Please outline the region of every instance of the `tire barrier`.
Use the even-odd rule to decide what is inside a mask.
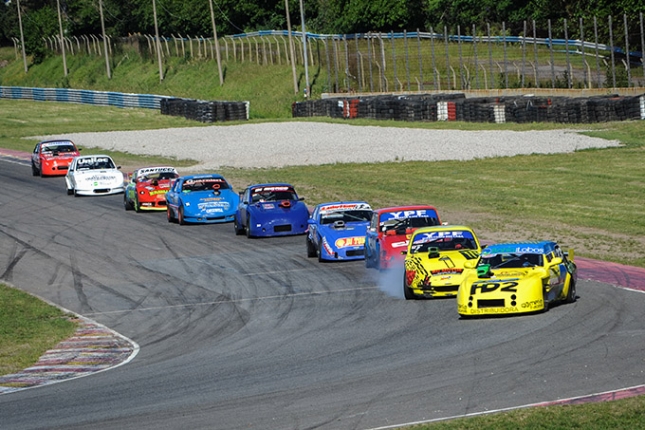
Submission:
[[[241,121],[249,119],[249,102],[206,101],[177,98],[166,98],[161,101],[160,106],[161,113],[165,115],[177,116],[181,116],[187,119],[207,123],[230,121]]]
[[[0,86],[0,98],[33,100],[38,101],[70,102],[75,103],[121,107],[159,109],[161,100],[167,97],[147,94],[134,94],[62,88],[40,88]]]
[[[497,123],[512,122],[522,123],[531,122],[590,123],[645,119],[645,95],[633,96],[610,95],[573,98],[565,97],[510,96],[504,97],[484,97],[466,98],[464,94],[434,94],[430,95],[392,95],[322,99],[292,103],[292,117],[324,117],[354,119],[359,118],[406,121],[444,121],[493,122]]]

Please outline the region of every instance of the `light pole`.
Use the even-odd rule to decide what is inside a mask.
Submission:
[[[103,11],[103,5],[102,0],[99,0],[99,4],[100,14],[102,33],[104,45],[104,51],[106,66],[107,75],[108,79],[111,79],[111,72],[110,68],[108,52],[107,41],[105,30],[104,18]]]
[[[160,82],[164,81],[163,80],[162,58],[161,53],[161,47],[159,35],[156,6],[156,2],[157,1],[153,0],[153,10],[155,30],[155,45],[157,52],[159,72],[160,78]]]
[[[308,74],[308,61],[307,46],[307,42],[305,22],[305,17],[304,13],[303,0],[300,0],[300,7],[301,17],[302,31],[303,53],[304,58],[305,76],[305,97],[309,97],[310,95],[309,79]]]
[[[224,82],[223,77],[223,73],[221,65],[221,56],[219,46],[215,21],[213,5],[212,0],[208,0],[209,2],[211,17],[213,31],[215,47],[216,51],[216,58],[218,69],[219,76],[220,86],[222,86]]]
[[[63,64],[64,70],[64,76],[68,76],[68,71],[66,63],[66,58],[65,43],[63,31],[61,14],[60,5],[60,0],[57,0],[58,19],[59,25],[60,38],[62,53]]]
[[[17,6],[19,23],[20,31],[20,38],[22,51],[22,55],[25,73],[29,72],[28,71],[27,63],[26,59],[26,55],[23,29],[21,15],[20,0],[17,0]]]

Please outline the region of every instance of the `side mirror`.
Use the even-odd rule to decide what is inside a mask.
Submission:
[[[464,268],[467,269],[474,269],[477,265],[477,260],[467,260],[464,264]]]
[[[299,201],[303,201],[306,199],[303,197],[299,197],[298,199]]]
[[[315,220],[311,218],[310,217],[307,221],[308,225],[310,225],[315,224]]]
[[[555,257],[557,258],[553,258],[550,263],[552,265],[557,265],[562,264],[562,260],[563,261],[561,257]]]

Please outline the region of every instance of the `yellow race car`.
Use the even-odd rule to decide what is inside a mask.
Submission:
[[[479,260],[467,263],[465,279],[458,292],[457,301],[458,313],[463,317],[483,315],[492,315],[515,314],[546,311],[551,303],[558,302],[572,303],[576,300],[577,267],[573,261],[573,252],[564,253],[557,243],[552,241],[496,244],[487,246],[483,251]]]
[[[420,228],[414,232],[409,241],[405,257],[405,271],[403,283],[404,296],[407,300],[419,298],[447,297],[456,296],[459,287],[464,277],[464,264],[468,261],[476,261],[480,254],[481,248],[479,241],[472,229],[465,226],[448,226],[444,225]]]

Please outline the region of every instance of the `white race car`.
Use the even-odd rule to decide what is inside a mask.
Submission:
[[[124,176],[120,170],[120,166],[116,166],[112,158],[106,155],[88,155],[75,157],[70,165],[65,178],[68,196],[74,194],[75,196],[84,195],[90,196],[95,195],[105,195],[123,193],[125,188],[124,185]]]

